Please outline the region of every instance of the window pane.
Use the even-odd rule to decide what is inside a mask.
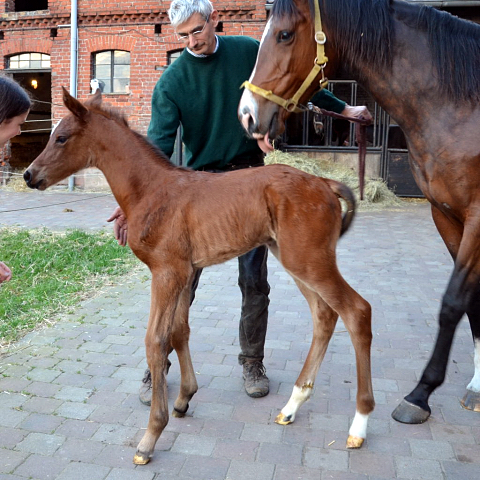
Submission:
[[[97,65],[102,64],[110,64],[111,62],[111,52],[109,51],[105,52],[101,52],[96,54],[95,57],[95,62]]]
[[[114,81],[114,92],[117,93],[126,93],[128,92],[127,87],[129,84],[129,79],[127,78],[115,78]]]
[[[30,54],[31,56],[31,60],[40,60],[42,56],[42,54],[38,53],[32,53]]]
[[[29,60],[30,58],[30,54],[28,53],[23,53],[25,54],[20,54],[19,57],[20,60]]]
[[[129,65],[130,63],[130,54],[129,52],[121,51],[115,51],[114,54],[114,63],[117,64]]]
[[[41,67],[44,68],[50,68],[50,58],[46,58],[48,59],[42,59],[41,63]]]
[[[111,66],[109,65],[97,65],[95,71],[95,77],[99,79],[110,78],[111,74]]]
[[[41,68],[41,61],[39,60],[32,60],[30,63],[30,68],[34,69],[39,68]]]
[[[21,68],[28,69],[30,66],[30,61],[28,60],[21,60],[19,63],[19,68]]]
[[[18,60],[16,60],[10,59],[9,66],[9,68],[16,69],[18,69]]]
[[[115,65],[114,70],[114,78],[121,78],[121,77],[125,78],[129,78],[130,76],[130,65]]]
[[[105,85],[104,86],[103,93],[112,93],[111,87],[111,83],[110,79],[102,79]]]

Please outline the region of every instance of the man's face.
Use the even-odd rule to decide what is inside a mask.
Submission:
[[[176,29],[176,33],[180,40],[192,51],[197,54],[204,54],[208,55],[214,52],[216,43],[215,36],[215,28],[218,23],[218,12],[214,10],[207,20],[204,19],[201,14],[197,13],[193,14],[187,21],[178,25]]]

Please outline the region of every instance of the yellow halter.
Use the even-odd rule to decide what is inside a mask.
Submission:
[[[315,32],[314,39],[317,44],[317,56],[314,62],[314,66],[302,84],[292,98],[286,100],[274,94],[271,90],[268,91],[250,83],[249,81],[245,81],[240,88],[244,87],[252,92],[261,96],[268,100],[273,102],[279,105],[288,111],[297,113],[303,111],[297,106],[300,99],[308,88],[313,82],[320,72],[322,75],[320,81],[320,88],[322,89],[326,87],[328,80],[324,75],[324,69],[329,58],[325,57],[324,45],[326,42],[326,36],[322,29],[320,9],[318,4],[319,0],[315,0]]]

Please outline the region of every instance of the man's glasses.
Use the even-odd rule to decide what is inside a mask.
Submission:
[[[201,29],[197,29],[192,31],[188,33],[179,33],[177,34],[177,38],[182,41],[188,41],[190,35],[194,37],[195,37],[201,34],[205,30],[206,26],[209,21],[209,16],[207,16],[205,23]]]

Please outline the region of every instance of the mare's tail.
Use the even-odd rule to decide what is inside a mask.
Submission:
[[[355,215],[356,209],[356,202],[354,194],[352,190],[344,184],[334,180],[330,179],[325,179],[332,191],[340,198],[344,200],[347,206],[346,211],[342,218],[342,223],[341,227],[340,236],[342,236],[350,227]]]

